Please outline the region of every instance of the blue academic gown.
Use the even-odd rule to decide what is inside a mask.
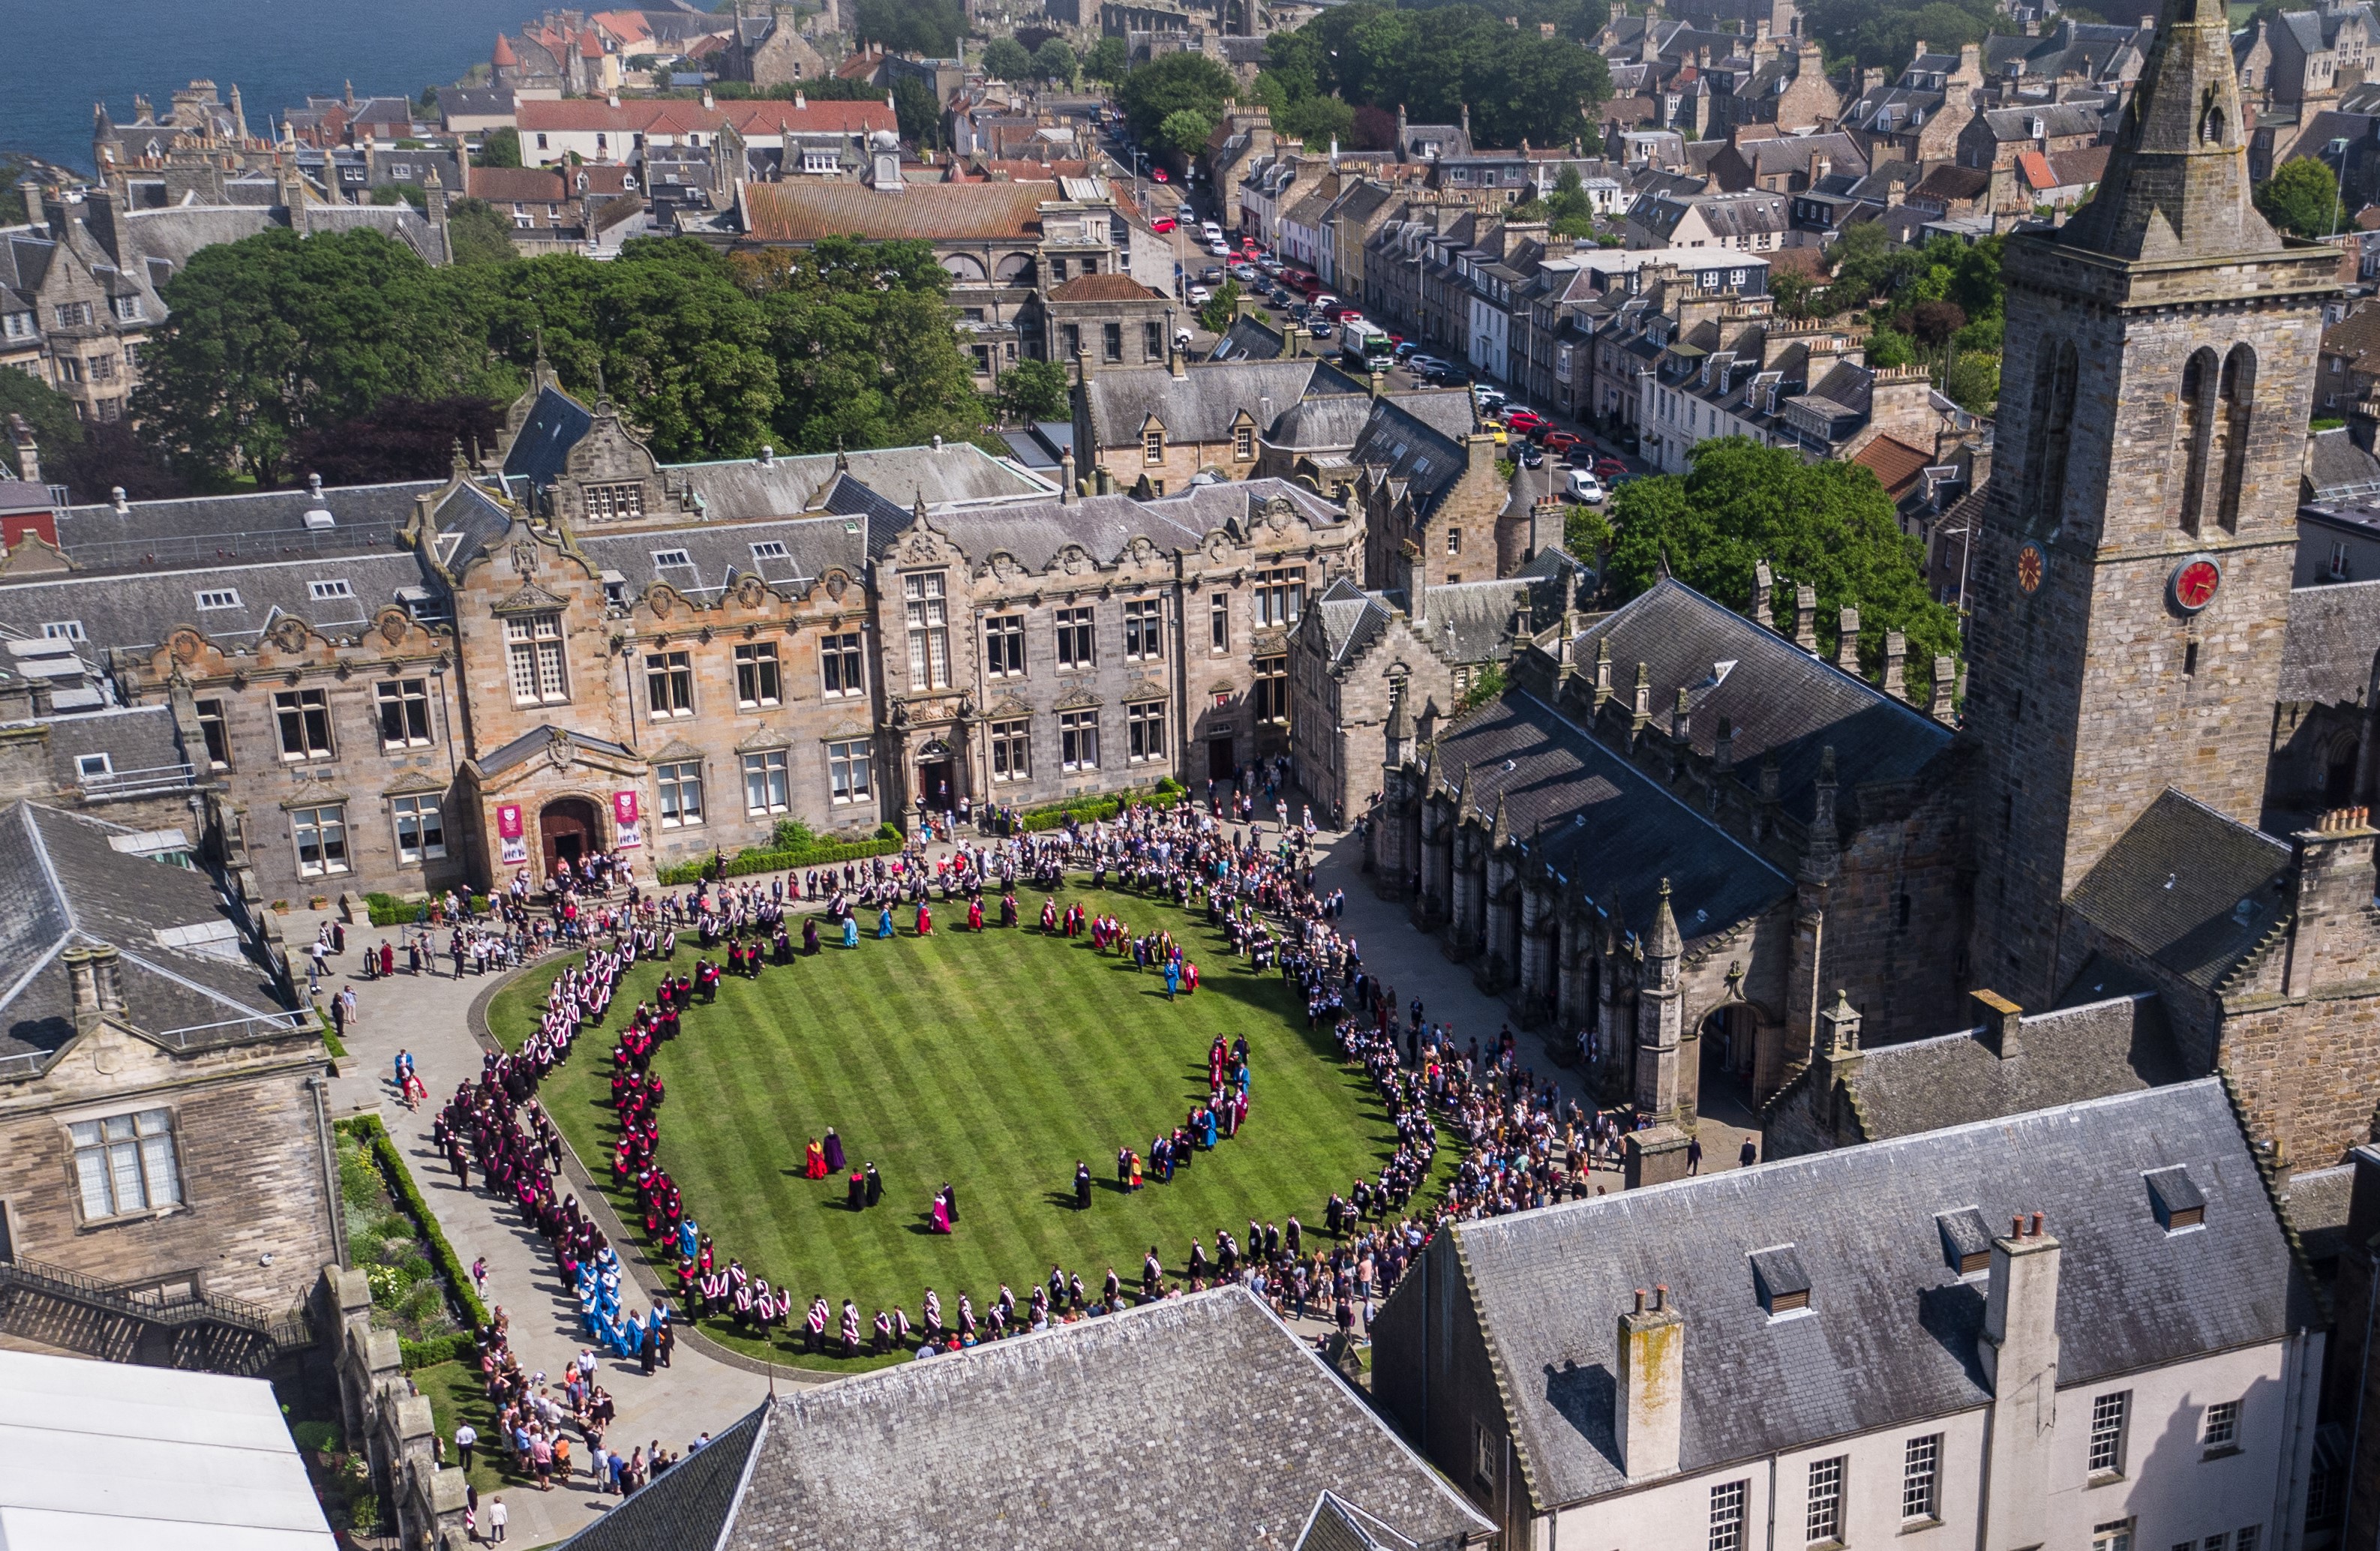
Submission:
[[[894,935],[892,915],[888,906],[880,908],[879,926],[876,935],[880,939],[892,939]]]
[[[843,922],[843,945],[846,948],[856,948],[858,941],[858,935],[856,917],[847,915]]]

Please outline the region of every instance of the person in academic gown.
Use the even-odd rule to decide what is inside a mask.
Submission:
[[[836,1131],[830,1126],[825,1133],[823,1154],[826,1166],[830,1172],[839,1174],[848,1166],[843,1145]]]
[[[865,1171],[865,1205],[870,1208],[880,1202],[882,1193],[882,1185],[880,1176],[875,1165],[871,1162],[867,1165]]]
[[[934,1199],[931,1209],[932,1232],[946,1234],[953,1232],[952,1219],[949,1213],[947,1201],[939,1194]]]
[[[863,1210],[865,1206],[866,1180],[862,1170],[853,1169],[847,1181],[847,1205],[853,1212]]]
[[[941,1199],[947,1210],[950,1221],[954,1225],[960,1218],[954,1187],[946,1182],[941,1188]]]
[[[842,943],[845,949],[856,949],[858,945],[859,939],[856,915],[845,915],[843,919]]]
[[[1078,1210],[1087,1210],[1091,1205],[1092,1181],[1087,1163],[1078,1160],[1075,1181],[1075,1205]]]
[[[824,1154],[818,1140],[813,1137],[808,1143],[806,1153],[805,1178],[812,1180],[820,1180],[829,1176]]]

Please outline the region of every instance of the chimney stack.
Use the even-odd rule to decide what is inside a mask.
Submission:
[[[1731,771],[1734,757],[1733,753],[1734,730],[1730,719],[1721,714],[1717,722],[1714,747],[1714,770],[1716,774],[1724,775]]]
[[[2022,1011],[2018,1005],[1986,988],[1971,992],[1971,997],[1985,1047],[2002,1060],[2015,1057],[2021,1050],[2020,1032]]]
[[[126,1010],[121,976],[120,955],[118,949],[111,944],[99,944],[90,950],[89,962],[93,981],[96,1007],[100,1012],[122,1015]]]
[[[1795,622],[1794,641],[1797,647],[1813,655],[1816,655],[1817,646],[1815,625],[1816,604],[1815,588],[1806,584],[1797,584],[1795,589]]]
[[[1070,503],[1075,493],[1076,478],[1075,458],[1071,447],[1061,454],[1060,502],[1062,505]]]
[[[97,1021],[100,1006],[90,949],[79,944],[64,951],[60,956],[68,975],[71,1012],[78,1029],[85,1029]]]
[[[1937,721],[1947,726],[1955,723],[1955,704],[1956,661],[1952,656],[1937,655],[1934,660],[1934,684],[1930,714]]]
[[[2047,1539],[2045,1481],[2050,1479],[2058,1438],[2055,1425],[2056,1391],[2059,1372],[2059,1342],[2057,1317],[2060,1247],[2037,1215],[2017,1214],[2010,1233],[1993,1242],[1984,1325],[1976,1351],[1991,1394],[1991,1461],[1984,1489],[1987,1547],[2036,1545]]]
[[[1883,692],[1890,697],[1905,702],[1907,698],[1905,677],[1906,636],[1900,630],[1889,630],[1885,636]]]
[[[1682,1315],[1668,1302],[1667,1286],[1656,1286],[1649,1308],[1643,1290],[1636,1291],[1634,1308],[1619,1315],[1615,1435],[1624,1475],[1632,1483],[1676,1474],[1680,1467],[1682,1416]]]
[[[1770,598],[1774,584],[1773,574],[1767,562],[1764,559],[1756,563],[1753,591],[1752,616],[1755,623],[1765,627],[1774,628]]]
[[[11,413],[8,418],[9,429],[18,464],[18,477],[28,483],[42,484],[39,452],[35,434],[20,414]]]
[[[1854,677],[1859,676],[1859,656],[1860,615],[1856,607],[1843,606],[1839,612],[1839,639],[1837,664],[1841,671]]]

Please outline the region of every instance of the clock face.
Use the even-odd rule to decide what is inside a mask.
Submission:
[[[2017,576],[2022,592],[2029,595],[2036,591],[2042,582],[2045,564],[2043,551],[2038,544],[2028,542],[2020,548],[2016,560]]]
[[[2173,573],[2169,583],[2172,599],[2178,607],[2188,612],[2195,612],[2204,608],[2216,594],[2222,580],[2220,569],[2214,560],[2204,555],[2185,560]]]

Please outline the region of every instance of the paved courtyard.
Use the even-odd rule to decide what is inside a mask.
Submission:
[[[581,1348],[576,1305],[534,1230],[480,1189],[462,1190],[430,1142],[432,1102],[409,1112],[398,1100],[391,1074],[399,1049],[409,1050],[435,1102],[481,1070],[479,1008],[502,977],[429,973],[374,982],[359,978],[362,950],[395,934],[357,925],[347,930],[347,954],[333,958],[324,993],[353,985],[359,1003],[333,1093],[336,1114],[375,1112],[382,1119],[464,1264],[484,1255],[489,1265],[488,1300],[509,1313],[514,1347],[526,1368],[556,1374]],[[1491,1044],[1511,1017],[1504,1004],[1477,991],[1468,973],[1410,927],[1401,906],[1375,899],[1353,834],[1319,837],[1317,887],[1347,891],[1342,930],[1357,939],[1366,966],[1394,989],[1401,1009],[1419,997],[1430,1020],[1451,1024],[1458,1039]],[[783,1367],[770,1374],[755,1363],[689,1339],[679,1343],[674,1367],[646,1377],[633,1362],[604,1358],[601,1380],[618,1404],[610,1443],[622,1451],[656,1441],[679,1451],[701,1432],[716,1432],[760,1402],[770,1388],[833,1381]],[[526,1487],[503,1493],[511,1515],[510,1544],[534,1547],[574,1533],[608,1506],[581,1476],[546,1495]],[[1733,1167],[1748,1114],[1722,1104],[1703,1121],[1706,1168]],[[1551,1061],[1540,1036],[1519,1035],[1522,1059],[1572,1097],[1585,1097],[1572,1072]],[[293,911],[282,922],[298,960],[328,912]],[[1617,1190],[1618,1175],[1598,1170],[1597,1181]],[[1318,1320],[1304,1328],[1311,1336],[1326,1329]],[[593,1199],[581,1173],[580,1200]]]

